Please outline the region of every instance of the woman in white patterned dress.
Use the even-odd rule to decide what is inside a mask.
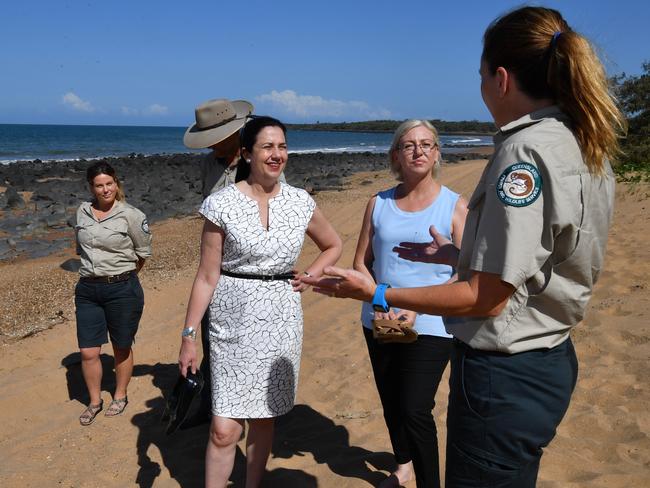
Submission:
[[[307,286],[297,279],[299,274],[320,276],[324,267],[335,263],[341,254],[342,244],[339,237],[307,192],[278,181],[287,161],[286,129],[280,121],[269,117],[255,117],[245,125],[242,135],[242,155],[251,171],[247,178],[207,197],[199,211],[205,218],[201,248],[201,259],[189,301],[179,358],[179,366],[184,376],[190,368],[194,373],[199,363],[197,359],[196,335],[202,315],[209,305],[210,315],[210,354],[212,378],[212,420],[206,456],[206,487],[225,487],[233,467],[236,447],[247,419],[250,425],[246,444],[247,466],[247,488],[260,485],[272,443],[274,418],[291,410],[295,399],[302,343],[302,314],[300,294]],[[322,252],[301,274],[293,269],[302,247],[305,233],[312,239]]]

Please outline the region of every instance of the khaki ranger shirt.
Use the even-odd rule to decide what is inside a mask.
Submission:
[[[202,194],[204,198],[217,191],[230,185],[235,183],[237,171],[237,167],[228,168],[228,162],[223,158],[215,158],[212,152],[206,155],[201,161]]]
[[[77,246],[77,251],[81,259],[80,276],[85,277],[114,276],[137,269],[138,258],[144,259],[151,256],[151,242],[152,238],[145,214],[136,208],[124,202],[116,201],[110,214],[100,221],[95,218],[91,208],[91,202],[83,202],[77,210],[75,227]]]
[[[567,339],[571,328],[581,320],[602,266],[609,226],[612,218],[615,180],[608,163],[603,176],[589,174],[576,140],[569,128],[569,119],[556,107],[547,107],[501,127],[494,139],[495,149],[468,204],[468,212],[458,263],[459,279],[468,280],[474,271],[496,274],[516,289],[498,317],[464,317],[444,318],[449,333],[475,349],[512,353],[557,346]]]

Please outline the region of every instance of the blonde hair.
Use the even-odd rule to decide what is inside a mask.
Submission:
[[[585,163],[593,175],[603,173],[606,158],[612,161],[620,154],[619,138],[627,131],[627,122],[610,91],[604,68],[588,40],[577,32],[573,31],[557,10],[539,7],[523,7],[496,19],[485,32],[482,58],[493,75],[499,66],[513,72],[521,90],[534,99],[550,98],[571,118],[573,132],[581,149]]]
[[[422,126],[429,130],[432,134],[434,142],[438,148],[440,147],[438,133],[434,126],[428,120],[420,119],[409,119],[400,124],[395,131],[390,149],[389,148],[390,166],[391,172],[393,173],[398,181],[402,181],[403,177],[400,164],[396,157],[396,153],[400,150],[400,140],[409,131],[417,127]],[[431,173],[433,178],[437,178],[440,165],[440,159],[438,159],[433,166]]]

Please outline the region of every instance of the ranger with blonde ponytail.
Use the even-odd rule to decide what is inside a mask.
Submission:
[[[472,198],[458,263],[459,279],[478,282],[475,289],[497,307],[480,317],[474,312],[446,321],[447,330],[457,338],[452,364],[447,451],[447,487],[493,486],[522,488],[535,486],[543,448],[550,442],[567,409],[577,379],[578,363],[569,333],[581,320],[602,266],[613,206],[615,180],[609,163],[619,154],[618,140],[626,127],[624,118],[609,92],[605,71],[589,42],[570,27],[557,10],[524,6],[497,19],[486,29],[480,70],[482,96],[499,129],[495,137],[495,151]]]
[[[460,251],[432,227],[433,241],[426,250],[394,249],[404,259],[454,265],[459,279],[453,283],[416,288],[381,286],[356,271],[331,268],[324,270],[332,278],[308,281],[316,291],[444,317],[446,330],[454,336],[447,421],[446,487],[490,487],[534,488],[543,449],[550,442],[567,409],[577,379],[578,363],[569,333],[581,320],[602,266],[613,207],[615,182],[609,162],[619,153],[618,139],[626,124],[608,89],[604,70],[588,41],[570,28],[558,11],[537,7],[523,7],[496,19],[486,30],[480,68],[482,97],[499,129],[494,137],[495,149],[468,204],[468,212]]]

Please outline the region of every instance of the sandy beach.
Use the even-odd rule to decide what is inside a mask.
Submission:
[[[153,225],[154,255],[140,275],[146,295],[146,307],[134,349],[136,366],[129,390],[129,406],[122,416],[109,419],[101,414],[90,427],[81,427],[77,419],[87,401],[76,341],[72,290],[76,281],[74,248],[70,247],[45,257],[0,264],[0,314],[3,330],[0,359],[0,478],[3,487],[202,487],[207,424],[166,436],[160,420],[165,400],[176,379],[179,336],[197,263],[201,219],[192,216],[163,220]],[[538,486],[542,488],[600,487],[621,488],[650,486],[650,389],[645,374],[650,356],[650,250],[644,237],[650,235],[650,184],[618,184],[615,216],[610,235],[606,263],[583,323],[574,329],[573,338],[580,362],[579,381],[568,413],[543,457]],[[269,487],[372,487],[387,476],[393,468],[389,442],[362,335],[357,301],[330,299],[307,290],[303,296],[305,323],[304,348],[295,410],[278,420],[275,440],[264,484]],[[370,195],[395,183],[386,170],[358,173],[346,178],[344,190],[319,191],[314,198],[345,241],[342,266],[350,266],[365,205]],[[442,166],[441,182],[468,198],[485,164],[485,159]],[[448,387],[443,379],[434,413],[438,424],[442,463],[444,459],[445,419]],[[110,346],[102,348],[104,365],[103,398],[106,403],[114,386]],[[232,478],[233,486],[243,486],[244,460],[240,448]],[[304,264],[316,255],[316,247],[308,241],[299,260]],[[19,340],[21,330],[47,329]]]

